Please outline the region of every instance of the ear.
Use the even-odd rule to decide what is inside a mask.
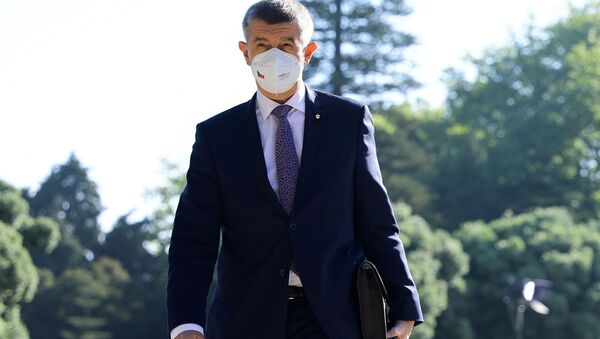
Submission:
[[[247,43],[242,41],[239,41],[238,47],[243,54],[244,58],[245,58],[247,65],[251,65],[251,59],[249,56],[248,52]]]
[[[314,41],[311,41],[307,46],[305,50],[304,59],[305,64],[309,64],[310,60],[315,52],[318,48],[318,44]]]

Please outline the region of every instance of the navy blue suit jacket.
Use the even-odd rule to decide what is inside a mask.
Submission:
[[[169,268],[167,298],[169,330],[183,323],[197,323],[204,327],[207,339],[227,339],[239,338],[284,339],[287,302],[288,271],[293,257],[307,297],[320,324],[331,339],[357,339],[361,337],[355,283],[356,268],[365,256],[376,265],[388,290],[391,320],[423,320],[417,291],[409,271],[390,202],[383,184],[377,157],[372,117],[367,107],[354,101],[329,94],[307,89],[303,148],[294,205],[288,217],[268,181],[256,115],[256,95],[250,101],[227,110],[198,124],[187,176],[187,184],[180,198],[176,213],[169,252]],[[217,266],[218,283],[214,300],[206,316],[205,308],[215,262]],[[220,233],[222,233],[222,248],[218,251]]]

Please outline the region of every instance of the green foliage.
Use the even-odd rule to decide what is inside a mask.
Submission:
[[[95,286],[83,284],[93,280],[97,284],[104,284],[110,286],[109,282],[100,280],[101,275],[86,270],[85,250],[77,237],[81,237],[90,246],[96,246],[99,231],[96,219],[99,213],[99,199],[94,183],[88,180],[86,171],[80,164],[73,154],[66,164],[54,168],[52,173],[41,186],[34,196],[24,191],[31,204],[32,213],[38,218],[19,218],[19,230],[34,262],[39,266],[50,269],[32,270],[35,275],[40,272],[42,283],[36,298],[31,302],[23,305],[23,318],[34,338],[63,338],[73,334],[77,336],[90,334],[93,338],[102,338],[101,333],[94,333],[93,328],[102,326],[97,321],[106,319],[95,315],[77,314],[82,310],[79,302],[95,299],[84,296],[71,294],[76,291],[75,286],[59,291],[65,283],[79,277],[82,284],[79,288],[84,289]],[[61,317],[57,312],[57,303],[64,309],[72,309],[73,315]],[[73,299],[59,300],[57,293],[73,296]],[[96,310],[94,305],[90,303],[89,308]],[[81,271],[72,271],[79,266]],[[102,263],[94,263],[96,268]],[[93,287],[89,292],[97,291]]]
[[[39,279],[36,268],[27,249],[44,248],[50,251],[57,240],[58,226],[53,222],[40,218],[34,219],[28,214],[29,206],[16,189],[0,179],[0,339],[28,339],[29,335],[21,319],[21,304],[32,300],[37,288]],[[41,228],[45,232],[39,232]]]
[[[12,226],[18,230],[24,221],[23,219],[29,214],[29,207],[27,203],[16,189],[0,179],[0,221]]]
[[[460,74],[449,74],[450,93],[448,99],[449,113],[445,120],[445,132],[440,142],[438,161],[439,175],[432,180],[432,190],[439,194],[435,206],[443,215],[449,226],[454,227],[467,220],[483,219],[488,220],[499,217],[506,208],[519,213],[536,206],[569,206],[579,220],[597,217],[600,205],[598,161],[600,147],[598,127],[600,112],[599,57],[600,49],[596,34],[600,29],[600,6],[596,4],[573,10],[569,17],[547,28],[539,30],[531,28],[524,38],[502,48],[488,50],[482,58],[472,60],[477,72],[475,80],[470,81]]]
[[[153,239],[149,241],[155,242],[156,246],[160,247],[160,251],[166,252],[170,242],[170,237],[173,220],[179,196],[183,190],[186,182],[185,171],[179,166],[163,158],[162,164],[165,181],[163,185],[149,189],[146,193],[146,197],[156,201],[156,205],[150,218],[151,225],[149,227],[148,231],[154,234]]]
[[[86,250],[93,251],[98,246],[100,233],[98,218],[102,208],[96,184],[88,178],[87,171],[81,164],[77,158],[72,154],[66,163],[53,168],[52,172],[34,195],[29,197],[29,201],[33,214],[37,216],[45,216],[57,221],[61,226],[61,233],[73,235]]]
[[[397,22],[409,12],[403,0],[384,0],[375,2],[368,0],[342,1],[306,0],[302,3],[309,8],[315,24],[315,33],[313,39],[320,45],[305,73],[305,78],[317,88],[337,94],[353,94],[363,96],[365,100],[372,101],[380,100],[392,92],[396,95],[416,86],[415,82],[405,71],[404,49],[414,43],[414,37],[397,29]]]
[[[493,338],[504,338],[513,336],[510,318],[503,301],[508,283],[516,279],[533,278],[543,278],[553,282],[553,296],[547,303],[551,310],[550,316],[542,316],[531,311],[526,314],[525,337],[558,338],[562,337],[583,338],[597,338],[600,334],[600,323],[584,321],[600,310],[600,299],[598,295],[600,276],[600,229],[596,223],[576,224],[565,208],[540,208],[528,213],[513,216],[509,214],[488,224],[480,221],[464,223],[456,235],[471,258],[471,268],[466,278],[467,287],[463,293],[452,295],[450,301],[451,306],[445,314],[438,332],[438,338],[475,338],[460,332],[477,333],[477,337]],[[461,323],[464,328],[456,328],[455,323]]]
[[[46,253],[51,253],[57,246],[61,237],[59,227],[55,221],[49,218],[43,217],[32,219],[30,221],[25,223],[24,227],[22,227],[21,232],[26,247],[32,249],[40,249]]]
[[[46,253],[50,253],[56,246],[60,238],[59,225],[50,219],[42,217],[38,218],[32,218],[29,214],[29,205],[18,190],[0,179],[0,221],[10,226],[19,232],[23,238],[23,243],[28,250],[43,249]]]
[[[2,242],[0,248],[0,303],[7,305],[15,305],[23,300],[31,300],[36,290],[38,276],[35,268],[27,251],[22,243],[22,236],[15,230],[0,221],[0,241]]]
[[[21,321],[20,310],[20,303],[31,300],[36,290],[38,282],[38,276],[35,268],[27,251],[22,244],[22,236],[13,228],[0,221],[0,339],[24,338],[28,338],[27,332]]]
[[[117,222],[111,231],[106,235],[105,242],[100,249],[100,254],[114,258],[120,262],[130,275],[130,282],[125,286],[123,296],[114,302],[123,313],[121,317],[115,319],[109,325],[111,332],[115,338],[149,338],[158,337],[166,331],[166,295],[165,290],[168,263],[166,252],[158,248],[150,251],[147,247],[156,244],[156,233],[152,232],[154,224],[147,220],[131,223],[127,222],[127,216],[123,216]]]
[[[99,245],[100,228],[98,222],[98,217],[102,208],[96,184],[88,178],[87,171],[82,165],[73,153],[66,163],[54,167],[51,173],[34,194],[24,189],[24,193],[30,204],[32,214],[44,218],[30,225],[24,234],[48,234],[48,243],[35,243],[40,248],[31,250],[31,255],[36,265],[50,268],[56,276],[69,268],[86,266],[93,257],[93,253]],[[59,224],[60,241],[58,241],[56,232],[46,227],[51,220]],[[31,242],[26,238],[26,243]]]
[[[36,204],[32,210],[40,215],[50,215],[22,223],[21,231],[27,243],[38,248],[31,251],[35,263],[40,266],[41,286],[36,298],[30,303],[23,305],[23,317],[33,337],[54,339],[63,338],[146,338],[163,337],[166,327],[165,293],[167,264],[165,247],[168,243],[168,237],[162,239],[159,225],[164,225],[166,233],[167,219],[154,222],[146,220],[135,223],[128,223],[125,216],[120,218],[111,231],[104,238],[104,243],[98,242],[93,248],[94,255],[90,257],[91,250],[81,245],[88,235],[96,234],[98,205],[99,198],[95,190],[96,184],[87,178],[87,170],[72,156],[66,164],[55,167],[52,173],[34,196],[29,198]],[[60,221],[62,234],[57,246],[57,233],[47,228],[49,224],[55,224]],[[156,214],[169,218],[168,211]],[[45,241],[35,235],[46,235]],[[161,194],[165,196],[170,193],[163,190]],[[50,255],[46,252],[55,246]],[[96,225],[90,229],[84,225]]]
[[[389,109],[376,108],[373,115],[376,132],[377,153],[385,186],[392,201],[404,201],[413,208],[416,214],[423,216],[429,221],[435,222],[441,217],[433,207],[436,196],[429,186],[432,177],[436,176],[435,160],[436,160],[430,136],[436,133],[435,128],[439,128],[439,110],[433,110],[426,108],[413,109],[408,105],[390,107]]]
[[[448,307],[448,293],[454,290],[463,291],[465,284],[463,278],[469,269],[469,259],[458,240],[452,238],[445,230],[432,230],[424,219],[412,214],[411,208],[407,205],[402,203],[398,203],[393,206],[399,227],[401,239],[404,243],[411,272],[419,289],[420,298],[426,322],[414,330],[410,338],[423,339],[428,339],[433,337],[436,326],[437,317]]]
[[[54,279],[50,270],[44,272],[45,281],[42,285],[44,289],[40,299],[35,308],[29,310],[28,318],[38,321],[29,327],[32,337],[55,338],[116,338],[110,331],[110,325],[125,316],[126,311],[121,308],[119,304],[120,299],[124,297],[125,289],[130,280],[130,276],[118,261],[107,257],[100,257],[94,261],[88,269],[82,268],[76,268],[65,270],[60,277]]]
[[[0,339],[28,339],[29,335],[27,329],[21,321],[20,316],[20,310],[18,306],[16,306],[4,311],[2,311],[3,315],[0,319]]]

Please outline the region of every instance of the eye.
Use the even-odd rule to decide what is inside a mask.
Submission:
[[[293,51],[295,50],[295,46],[293,44],[289,43],[285,43],[279,47],[281,49],[285,51]]]

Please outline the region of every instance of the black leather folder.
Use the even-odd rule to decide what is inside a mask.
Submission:
[[[363,339],[385,339],[388,325],[388,314],[389,308],[386,303],[387,297],[387,292],[380,276],[374,264],[366,259],[358,267],[357,278],[357,287],[360,317]]]

